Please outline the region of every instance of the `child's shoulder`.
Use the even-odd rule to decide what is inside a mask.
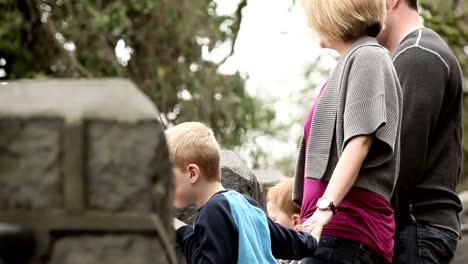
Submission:
[[[202,211],[208,211],[215,210],[226,209],[230,211],[239,206],[243,207],[244,206],[261,208],[257,201],[247,195],[245,195],[234,190],[224,190],[215,194],[207,201],[203,207]]]
[[[256,200],[255,200],[251,197],[245,194],[239,193],[238,191],[232,190],[227,190],[221,194],[225,195],[224,196],[224,199],[226,199],[231,202],[238,202],[245,203],[246,201],[251,205],[258,207],[260,207],[260,206]]]
[[[245,203],[244,195],[236,191],[232,190],[224,190],[216,193],[207,201],[199,211],[199,213],[208,211],[219,210],[226,210],[230,211],[233,204],[238,204],[241,200],[241,203]]]
[[[234,190],[224,190],[219,192],[218,192],[211,197],[200,210],[199,213],[203,212],[207,212],[217,210],[226,210],[229,212],[231,212],[237,208],[241,207],[244,208],[250,207],[255,208],[262,208],[257,201],[247,195],[245,195]]]
[[[221,206],[221,207],[229,204],[228,200],[226,196],[227,190],[223,190],[216,193],[204,204],[203,208],[216,208]]]
[[[226,194],[224,190],[213,195],[198,211],[197,218],[196,222],[205,221],[201,219],[211,219],[215,218],[219,220],[220,219],[226,219],[230,218],[231,212],[230,203],[224,194]]]

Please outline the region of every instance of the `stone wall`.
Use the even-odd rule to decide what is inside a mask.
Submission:
[[[175,263],[172,222],[173,180],[163,128],[157,120],[157,111],[151,102],[129,81],[116,79],[100,80],[47,80],[19,81],[0,86],[0,187],[0,224],[13,224],[33,230],[35,246],[34,258],[28,263],[74,264]],[[2,247],[17,245],[0,243],[0,264],[4,253]]]
[[[64,128],[63,122],[57,118],[43,118],[37,117],[26,119],[17,119],[13,117],[7,118],[3,117],[0,121],[0,186],[2,186],[0,193],[0,208],[5,209],[9,208],[40,209],[51,207],[56,208],[63,207],[62,191],[61,187],[62,183],[61,179],[63,158],[61,144],[62,137],[61,132]]]

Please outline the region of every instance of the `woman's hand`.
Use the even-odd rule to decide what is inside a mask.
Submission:
[[[320,238],[323,228],[324,225],[328,224],[331,220],[333,214],[331,210],[316,210],[312,216],[305,222],[301,225],[296,225],[295,228],[296,231],[304,231],[311,234],[319,242]]]
[[[310,233],[317,227],[315,226],[322,226],[322,227],[330,222],[332,218],[333,214],[331,210],[321,210],[317,209],[311,217],[306,221],[302,224],[302,230],[307,232]]]
[[[320,241],[320,237],[323,229],[323,226],[319,224],[318,223],[315,227],[310,233],[317,241],[318,242]]]

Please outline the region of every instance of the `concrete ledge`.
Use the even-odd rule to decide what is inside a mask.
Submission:
[[[46,79],[42,80],[23,80],[0,83],[0,116],[29,117],[39,116],[43,117],[63,117],[67,123],[75,123],[87,118],[134,122],[157,118],[158,112],[152,103],[131,81],[124,79]]]

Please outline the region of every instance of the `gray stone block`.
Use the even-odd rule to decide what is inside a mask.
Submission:
[[[157,239],[139,235],[83,235],[81,236],[68,236],[58,239],[54,244],[52,250],[50,264],[164,264],[169,263],[163,249]]]
[[[152,211],[152,200],[151,195],[154,170],[153,163],[156,162],[155,158],[156,152],[163,138],[158,138],[158,124],[149,122],[133,124],[122,124],[111,122],[93,122],[88,126],[87,133],[88,155],[87,171],[89,191],[89,206],[93,208],[113,210],[123,210]]]
[[[9,82],[0,84],[0,116],[29,118],[30,117],[57,117],[63,119],[68,123],[79,123],[86,119],[112,120],[126,122],[134,122],[151,119],[156,120],[158,112],[150,100],[128,79],[56,79],[22,80]]]
[[[260,203],[261,206],[264,206],[264,203],[262,194],[262,190],[254,174],[240,158],[235,152],[228,150],[221,150],[221,160],[222,182],[225,188],[239,191],[241,193],[248,195]]]
[[[57,80],[24,80],[0,84],[0,210],[7,210],[0,217],[0,221],[19,223],[23,226],[30,227],[37,232],[39,257],[47,261],[34,263],[87,263],[113,264],[128,263],[169,263],[166,250],[174,247],[172,222],[173,202],[173,179],[163,128],[157,119],[158,113],[151,101],[128,80],[118,79],[95,79],[79,80],[61,79]],[[158,214],[160,221],[150,222],[150,214]]]
[[[63,128],[63,122],[58,119],[47,119],[33,118],[28,120],[22,119],[5,118],[0,120],[0,209],[26,209],[59,208],[63,207],[62,171],[61,162],[62,164],[61,132]]]

